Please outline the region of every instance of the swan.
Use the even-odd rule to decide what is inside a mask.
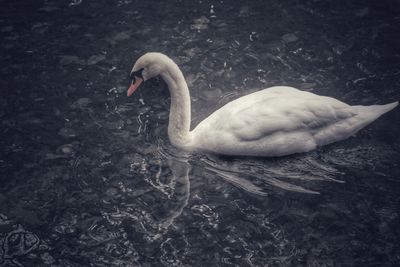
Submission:
[[[345,139],[353,135],[361,129],[398,105],[398,102],[382,105],[363,106],[359,105],[351,106],[334,98],[318,95],[286,86],[275,86],[243,96],[223,106],[198,124],[194,129],[190,131],[191,115],[191,103],[188,86],[181,71],[175,62],[167,56],[161,53],[151,52],[143,55],[135,63],[130,74],[132,82],[127,92],[128,97],[132,95],[141,83],[153,77],[160,75],[168,86],[171,97],[168,131],[169,140],[174,146],[186,151],[197,151],[234,156],[251,156],[274,157],[298,153],[307,152],[321,146]]]

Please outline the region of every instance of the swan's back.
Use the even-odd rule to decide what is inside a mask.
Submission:
[[[384,113],[395,107],[397,103],[380,106],[352,106],[330,97],[319,96],[309,92],[305,92],[291,87],[277,86],[250,94],[230,102],[212,114],[198,125],[192,132],[194,141],[192,145],[196,150],[200,150],[231,155],[268,156],[279,156],[308,151],[319,145],[323,145],[344,139],[352,135]]]

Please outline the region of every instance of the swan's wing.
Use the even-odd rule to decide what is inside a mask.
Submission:
[[[214,113],[204,121],[204,126],[200,124],[200,128],[204,127],[218,131],[231,134],[235,139],[243,141],[253,141],[276,132],[290,132],[303,130],[311,132],[315,131],[338,121],[354,116],[356,114],[350,106],[333,98],[320,96],[307,92],[302,91],[289,87],[272,87],[240,98],[226,105]]]

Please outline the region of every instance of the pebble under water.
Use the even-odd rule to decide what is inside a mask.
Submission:
[[[347,103],[364,105],[389,103],[400,99],[400,3],[394,0],[368,1],[305,0],[213,1],[60,0],[14,1],[0,0],[0,78],[0,132],[0,266],[400,266],[400,112],[398,108],[383,116],[351,138],[307,153],[278,158],[224,157],[199,153],[188,154],[171,147],[167,137],[169,94],[165,84],[159,78],[147,82],[130,98],[126,97],[130,71],[135,60],[145,52],[154,51],[163,52],[175,60],[182,69],[191,91],[193,126],[226,103],[240,96],[274,85],[288,85],[322,95],[334,97]]]

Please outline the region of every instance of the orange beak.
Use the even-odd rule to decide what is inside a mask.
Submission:
[[[143,79],[139,77],[135,77],[135,81],[136,82],[132,83],[127,92],[127,95],[128,97],[132,95],[137,89],[143,81]]]

